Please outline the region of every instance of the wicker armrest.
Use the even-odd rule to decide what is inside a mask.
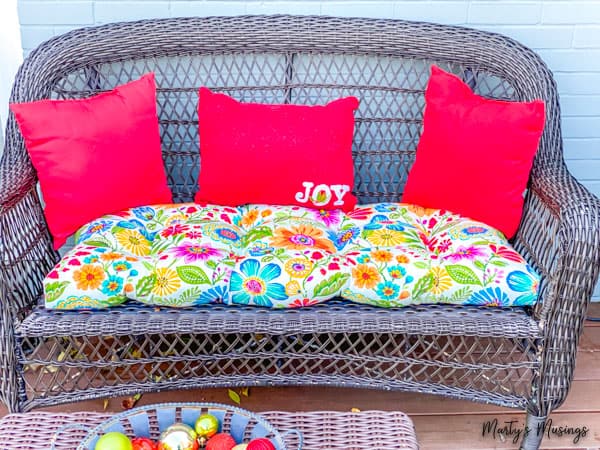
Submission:
[[[0,289],[2,293],[2,301],[0,307],[14,312],[21,313],[33,306],[41,292],[41,281],[57,260],[57,255],[52,246],[51,236],[48,231],[36,188],[37,180],[34,169],[25,157],[20,157],[18,147],[23,146],[9,140],[0,164]],[[9,127],[15,123],[9,121]]]
[[[547,170],[545,174],[534,178],[527,202],[522,224],[515,243],[516,247],[528,257],[542,274],[540,293],[543,302],[536,307],[535,313],[544,332],[545,340],[540,374],[542,391],[540,392],[543,408],[554,408],[560,405],[566,396],[572,379],[578,343],[587,309],[598,277],[600,266],[600,200],[579,183],[568,171],[562,163],[557,169]]]

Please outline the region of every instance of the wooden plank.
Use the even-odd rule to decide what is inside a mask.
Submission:
[[[579,347],[579,352],[587,352],[600,351],[600,326],[586,326],[580,340]]]
[[[590,304],[589,309],[588,307],[587,317],[595,317],[600,318],[600,302],[595,302]],[[600,321],[589,321],[589,320],[585,322],[585,326],[584,331],[585,333],[585,329],[593,327],[600,327]]]
[[[576,366],[574,374],[574,380],[600,380],[600,351],[581,351],[577,353]]]

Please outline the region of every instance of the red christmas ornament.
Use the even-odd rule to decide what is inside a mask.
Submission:
[[[145,437],[137,437],[132,440],[132,446],[133,450],[157,450],[157,443],[150,439]]]
[[[206,450],[232,450],[236,446],[236,442],[230,434],[226,433],[218,433],[211,437],[208,441],[206,446]]]
[[[275,446],[273,444],[269,439],[265,438],[256,438],[258,439],[254,439],[248,443],[247,450],[276,450]]]

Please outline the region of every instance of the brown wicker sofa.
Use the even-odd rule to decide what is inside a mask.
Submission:
[[[12,412],[85,399],[171,389],[228,386],[290,385],[325,385],[425,392],[528,410],[528,426],[539,424],[566,398],[571,382],[580,332],[600,265],[600,202],[570,175],[563,162],[558,97],[551,73],[535,53],[507,37],[458,27],[387,20],[278,16],[251,16],[227,18],[183,18],[113,24],[73,31],[47,41],[29,55],[17,75],[12,94],[12,102],[89,96],[153,70],[157,74],[159,113],[164,161],[176,202],[193,199],[200,161],[195,111],[197,86],[204,85],[248,101],[322,103],[348,93],[360,97],[354,145],[356,179],[355,192],[361,202],[398,201],[419,140],[425,89],[431,62],[460,75],[481,95],[504,99],[545,99],[547,106],[547,123],[532,172],[522,222],[513,244],[542,275],[541,302],[534,308],[487,308],[448,306],[419,306],[387,310],[336,301],[297,311],[215,306],[162,310],[130,303],[107,311],[68,312],[50,311],[40,307],[41,281],[60,256],[52,248],[36,187],[36,177],[13,117],[8,120],[5,149],[0,166],[0,332],[1,398]],[[531,432],[522,444],[527,449],[539,448],[541,436]]]

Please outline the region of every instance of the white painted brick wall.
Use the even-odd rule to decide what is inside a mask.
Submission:
[[[318,14],[409,19],[470,26],[509,35],[536,50],[553,70],[560,91],[564,128],[565,156],[572,173],[600,197],[600,0],[400,0],[390,1],[378,0],[328,1],[310,0],[304,1],[290,0],[252,1],[228,0],[130,0],[126,1],[104,0],[19,0],[19,14],[25,55],[42,40],[77,27],[114,21],[158,17],[289,13],[294,14]],[[600,300],[600,287],[595,294]]]

